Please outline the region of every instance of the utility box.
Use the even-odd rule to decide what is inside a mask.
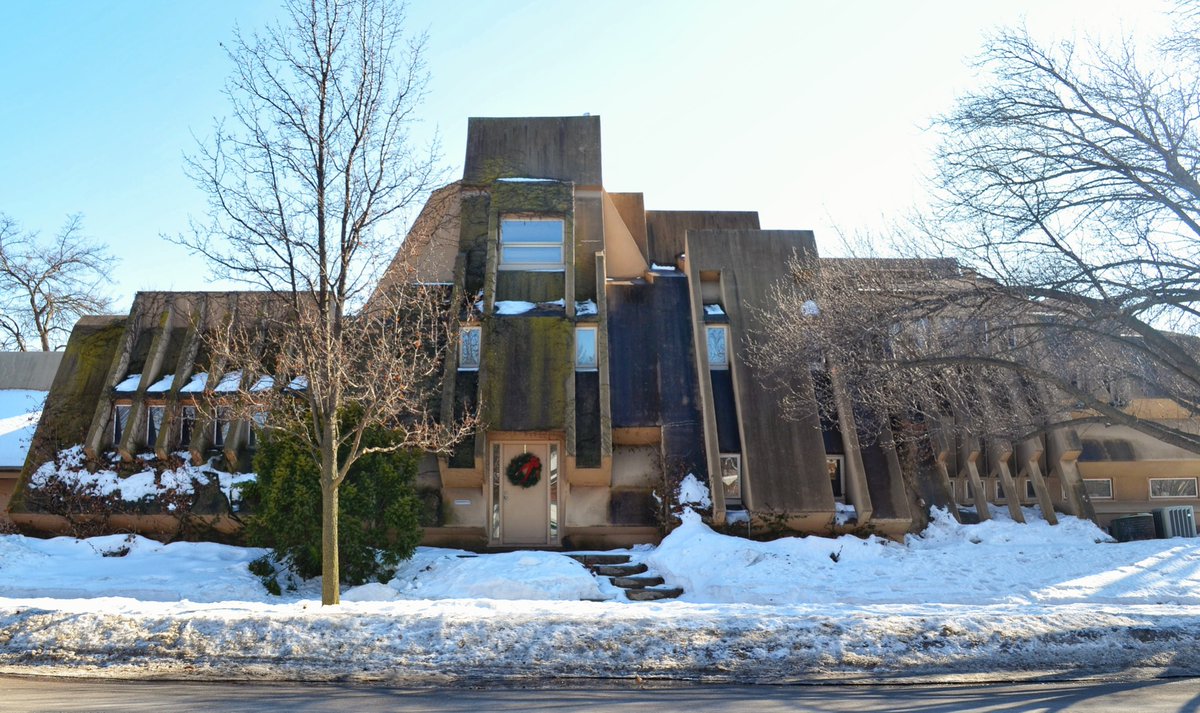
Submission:
[[[1193,506],[1189,505],[1156,508],[1152,512],[1157,537],[1162,538],[1185,537],[1197,537],[1197,531]]]
[[[1155,520],[1153,515],[1148,512],[1114,518],[1110,523],[1109,530],[1112,536],[1119,542],[1127,542],[1137,540],[1150,540],[1156,538]]]

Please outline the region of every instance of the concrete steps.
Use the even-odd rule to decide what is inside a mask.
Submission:
[[[646,564],[632,562],[628,555],[621,555],[582,553],[573,554],[566,555],[585,565],[596,577],[607,577],[614,586],[623,590],[627,600],[641,602],[677,598],[683,593],[683,589],[665,587],[663,578],[655,574],[649,574]]]

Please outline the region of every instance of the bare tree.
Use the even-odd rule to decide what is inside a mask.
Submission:
[[[244,406],[270,411],[271,427],[286,428],[295,423],[319,464],[322,495],[323,604],[339,602],[338,489],[357,458],[380,449],[363,446],[364,431],[378,425],[398,430],[397,440],[385,449],[412,448],[445,452],[471,425],[438,423],[432,409],[442,358],[453,339],[448,326],[456,316],[445,296],[411,282],[398,284],[366,305],[368,292],[395,243],[389,243],[405,214],[436,181],[436,147],[419,150],[408,134],[425,87],[424,38],[405,35],[402,9],[387,0],[287,0],[285,19],[261,34],[236,36],[228,52],[235,67],[227,87],[233,119],[218,126],[213,141],[188,161],[191,174],[211,199],[208,219],[179,240],[208,257],[219,274],[271,291],[287,307],[268,310],[217,335],[212,350],[244,373],[242,397]]]
[[[767,340],[777,352],[821,347],[848,377],[859,398],[896,413],[977,414],[970,427],[1012,436],[1082,418],[1124,424],[1189,451],[1200,452],[1200,437],[1171,423],[1138,417],[1127,408],[1129,395],[1150,395],[1175,401],[1189,415],[1200,412],[1200,342],[1193,336],[1200,325],[1200,84],[1196,83],[1200,46],[1190,34],[1154,46],[1138,48],[1129,40],[1114,44],[1041,44],[1022,31],[1004,31],[990,41],[978,64],[990,78],[935,123],[943,134],[934,181],[941,201],[936,209],[893,238],[907,256],[949,256],[957,261],[868,261],[795,265],[796,281],[780,289],[782,309],[795,313],[810,300],[820,315],[780,324]],[[1195,27],[1195,4],[1185,5],[1182,27]]]
[[[14,219],[0,212],[0,346],[21,351],[39,348],[44,351],[61,347],[78,317],[83,314],[105,312],[111,303],[102,288],[115,261],[104,247],[88,239],[83,232],[81,215],[70,215],[53,238],[44,241],[36,231],[24,231]]]

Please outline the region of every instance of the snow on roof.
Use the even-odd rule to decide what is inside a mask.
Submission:
[[[139,373],[129,375],[114,387],[114,391],[122,393],[130,393],[136,391],[140,382],[142,375]]]
[[[677,268],[675,266],[667,265],[663,265],[656,263],[652,262],[650,269],[653,271],[677,271]]]
[[[24,465],[27,452],[43,408],[48,391],[17,389],[0,389],[0,468],[18,468]]]
[[[148,387],[146,391],[149,393],[160,393],[169,391],[172,385],[174,378],[174,374],[167,374]]]
[[[216,393],[229,393],[238,391],[242,378],[242,374],[241,370],[235,370],[224,374],[221,378],[219,382],[213,390]]]
[[[209,375],[205,372],[192,375],[188,383],[180,389],[180,393],[199,393],[203,392]]]
[[[577,301],[575,304],[575,310],[576,316],[587,316],[597,314],[598,310],[597,304],[593,301],[589,299],[584,301]]]
[[[271,389],[274,385],[274,378],[269,375],[262,375],[251,387],[251,392],[257,392]]]
[[[705,314],[711,316],[723,316],[726,314],[720,304],[705,304],[704,307]]]
[[[535,303],[524,301],[497,301],[494,306],[496,315],[511,315],[522,314],[531,310],[536,307]]]

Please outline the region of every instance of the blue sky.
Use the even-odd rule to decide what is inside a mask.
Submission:
[[[705,1],[415,0],[408,9],[411,27],[430,30],[431,95],[424,105],[423,139],[439,133],[449,176],[461,172],[467,116],[601,115],[606,188],[645,192],[647,208],[759,210],[765,228],[814,228],[824,254],[838,251],[838,234],[876,227],[920,198],[932,140],[927,123],[977,80],[968,62],[995,26],[1024,22],[1041,37],[1101,36],[1161,28],[1160,1],[1076,0],[803,2],[799,0]],[[111,268],[112,294],[120,307],[139,289],[212,289],[204,262],[159,237],[185,231],[189,214],[199,217],[204,199],[183,174],[182,158],[228,109],[220,90],[230,67],[221,46],[236,26],[254,30],[279,14],[277,2],[218,0],[199,2],[16,0],[0,4],[0,65],[6,68],[0,103],[0,209],[29,227],[52,233],[69,213],[82,212],[89,234],[107,243],[120,262]]]

